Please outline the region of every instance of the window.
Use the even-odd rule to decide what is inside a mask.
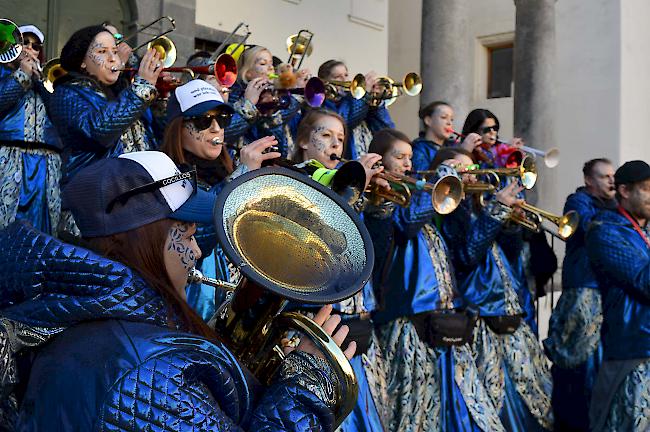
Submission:
[[[199,38],[195,38],[195,52],[202,51],[206,51],[212,53],[216,51],[221,42],[216,42],[211,40]]]
[[[46,59],[58,57],[62,48],[72,34],[79,29],[90,25],[99,24],[107,20],[111,21],[120,31],[127,32],[124,23],[132,22],[127,0],[103,0],[99,2],[93,2],[90,8],[88,0],[22,0],[18,2],[14,0],[0,0],[0,10],[5,12],[2,17],[14,21],[17,25],[34,24],[43,32],[46,38]]]
[[[488,82],[487,99],[510,97],[512,96],[513,70],[513,43],[506,45],[487,47],[488,51]]]

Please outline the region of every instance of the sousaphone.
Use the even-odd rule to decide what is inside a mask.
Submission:
[[[214,212],[218,240],[229,260],[239,269],[243,279],[228,301],[218,309],[215,326],[229,347],[260,381],[269,384],[283,357],[279,342],[288,329],[301,331],[319,347],[337,374],[341,390],[334,411],[338,424],[346,417],[355,405],[358,389],[353,371],[343,352],[325,332],[310,319],[297,313],[283,311],[290,300],[302,304],[324,305],[338,302],[354,295],[366,284],[371,275],[374,254],[369,234],[358,216],[342,197],[303,174],[280,167],[266,167],[240,176],[228,184],[218,197]]]

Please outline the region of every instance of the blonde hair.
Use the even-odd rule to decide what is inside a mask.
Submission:
[[[238,70],[239,78],[243,83],[248,84],[248,80],[246,77],[247,73],[254,68],[256,58],[261,52],[266,51],[272,57],[270,50],[264,47],[260,46],[255,46],[245,50],[239,57],[237,64]]]

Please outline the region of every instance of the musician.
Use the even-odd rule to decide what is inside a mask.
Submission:
[[[149,108],[157,97],[155,85],[162,68],[158,52],[151,49],[144,55],[132,84],[116,94],[110,86],[117,82],[122,66],[113,35],[102,26],[89,26],[74,32],[61,51],[61,65],[68,73],[57,81],[50,105],[52,119],[63,141],[64,152],[62,186],[68,183],[80,169],[104,158],[116,157],[123,153],[157,148],[154,132],[154,120]],[[61,230],[75,236],[79,234],[69,213],[64,210]]]
[[[457,290],[453,270],[446,245],[434,221],[436,215],[432,203],[431,192],[413,192],[410,205],[405,208],[382,205],[375,208],[369,206],[364,214],[374,242],[384,245],[384,251],[376,250],[379,262],[373,280],[379,301],[373,319],[378,326],[380,346],[385,353],[388,399],[386,404],[388,412],[387,430],[395,431],[410,430],[469,430],[500,431],[504,430],[478,374],[469,346],[474,318],[464,310],[464,303]],[[411,147],[408,137],[396,130],[382,130],[375,134],[369,150],[382,154],[386,173],[403,177],[411,168]],[[390,220],[390,227],[381,226],[380,220]]]
[[[511,182],[495,194],[485,207],[480,207],[470,194],[455,211],[445,217],[442,224],[442,231],[450,252],[458,281],[459,290],[466,302],[479,309],[479,318],[474,332],[473,353],[481,377],[506,429],[512,431],[553,430],[553,420],[550,401],[552,385],[549,367],[533,331],[525,319],[527,306],[531,303],[529,291],[522,282],[516,267],[523,242],[521,228],[508,222],[514,207],[520,202],[518,195],[522,188],[515,182]],[[459,161],[457,169],[464,169],[475,162],[464,153],[453,158]],[[463,181],[474,181],[470,176]],[[452,148],[447,151],[460,151]]]
[[[332,431],[332,406],[341,388],[328,362],[307,342],[287,356],[273,385],[263,389],[212,331],[186,303],[184,290],[189,271],[202,254],[194,239],[195,223],[210,223],[215,195],[194,188],[192,172],[181,173],[167,156],[159,152],[136,152],[98,161],[91,167],[82,168],[69,182],[62,197],[71,210],[90,249],[66,244],[17,222],[0,234],[3,247],[0,258],[3,268],[14,268],[0,277],[1,340],[11,341],[2,360],[2,378],[16,379],[14,363],[24,343],[30,345],[30,354],[36,354],[33,363],[19,361],[21,377],[28,377],[16,424],[17,430],[86,430],[119,428],[126,431],[163,429],[194,430]],[[347,333],[347,326],[333,333],[341,318],[330,315],[331,307],[325,306],[314,319],[339,345]],[[344,353],[349,359],[355,351],[352,343]]]
[[[603,359],[594,388],[590,412],[590,425],[592,431],[644,431],[650,429],[650,418],[646,409],[650,403],[650,333],[647,326],[650,321],[650,212],[650,167],[646,162],[638,160],[627,162],[617,169],[614,176],[618,206],[614,211],[602,211],[593,218],[586,237],[586,250],[602,296],[603,320],[601,334]]]
[[[260,168],[262,160],[280,157],[278,152],[262,153],[267,149],[278,144],[274,137],[267,137],[250,144],[242,149],[239,167],[235,170],[229,154],[224,148],[224,133],[234,114],[233,108],[224,102],[220,94],[213,85],[199,79],[195,79],[175,89],[168,105],[168,124],[161,150],[169,156],[177,165],[188,164],[196,168],[199,188],[217,196],[227,181],[245,172]],[[203,252],[203,258],[197,261],[197,266],[204,275],[221,280],[229,280],[228,264],[223,251],[218,244],[214,224],[198,224],[194,237]],[[187,301],[204,320],[209,320],[215,312],[215,294],[219,297],[220,293],[216,293],[214,287],[195,283],[187,287]]]
[[[294,138],[300,118],[300,101],[292,95],[287,96],[288,106],[279,109],[261,113],[256,106],[261,102],[268,100],[263,94],[272,87],[271,78],[275,72],[272,53],[267,49],[260,46],[254,46],[244,50],[238,60],[238,81],[231,87],[230,103],[237,107],[243,97],[249,101],[239,108],[252,125],[246,134],[246,141],[250,142],[266,136],[273,135],[277,139],[279,150],[283,158],[295,151]],[[297,71],[293,87],[302,88],[305,84],[309,74],[304,71]]]
[[[370,102],[372,89],[377,83],[377,74],[372,71],[365,75],[365,84],[366,94],[362,99],[356,99],[342,87],[338,87],[339,93],[335,99],[328,99],[324,102],[323,107],[336,112],[343,117],[350,131],[346,145],[346,151],[343,157],[350,160],[356,160],[362,155],[368,152],[368,147],[373,137],[373,133],[381,129],[395,127],[384,101],[377,106],[371,106]],[[347,67],[342,61],[332,59],[325,62],[318,68],[318,78],[327,81],[349,81],[350,79]]]
[[[469,138],[471,133],[480,135],[480,140],[475,139],[471,141],[467,140],[463,147],[474,152],[479,162],[487,166],[494,167],[502,167],[506,165],[505,161],[512,149],[523,146],[524,142],[521,138],[515,137],[508,144],[498,140],[498,134],[500,127],[499,121],[493,113],[486,109],[479,108],[471,111],[466,118],[461,134]]]
[[[570,211],[576,211],[580,218],[578,227],[567,241],[562,273],[562,293],[558,302],[552,313],[549,326],[549,337],[543,342],[546,352],[553,363],[551,370],[554,382],[552,399],[556,428],[583,431],[589,431],[589,408],[593,386],[602,360],[602,348],[600,342],[602,316],[601,295],[596,277],[589,263],[586,246],[586,234],[590,224],[600,211],[616,209],[613,165],[608,159],[598,158],[586,162],[583,167],[584,185],[568,197],[564,207],[564,214]]]
[[[60,216],[60,196],[59,187],[62,144],[54,126],[51,122],[47,102],[50,95],[42,85],[41,64],[43,59],[44,35],[34,24],[19,27],[23,37],[23,51],[16,61],[8,64],[0,64],[0,159],[4,172],[0,181],[0,228],[4,228],[16,219],[24,219],[43,232],[52,233],[57,226]]]

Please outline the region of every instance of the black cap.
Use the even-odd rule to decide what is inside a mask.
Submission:
[[[61,57],[61,65],[67,72],[80,72],[81,65],[90,45],[93,40],[99,33],[104,31],[107,32],[106,28],[100,25],[85,27],[75,32],[66,43],[62,49],[60,59]]]
[[[639,160],[635,160],[633,161],[628,161],[618,168],[614,176],[616,185],[637,183],[646,180],[650,178],[650,167],[646,162]]]

